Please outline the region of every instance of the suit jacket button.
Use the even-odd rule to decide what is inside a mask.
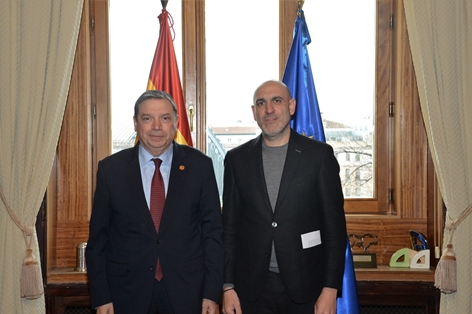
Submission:
[[[271,226],[272,224],[272,227],[276,228],[274,227],[277,227],[277,223],[276,222],[272,222]]]
[[[150,271],[154,271],[154,267],[152,265],[150,268]]]
[[[159,240],[157,240],[156,243],[159,244],[162,242]]]

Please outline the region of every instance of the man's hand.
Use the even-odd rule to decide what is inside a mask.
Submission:
[[[325,287],[322,291],[318,299],[315,304],[314,309],[314,314],[336,314],[336,303],[337,289]]]
[[[225,291],[223,293],[223,306],[222,310],[223,314],[242,314],[242,312],[238,296],[234,289],[229,289],[231,290]]]
[[[108,303],[98,307],[97,310],[96,314],[114,314],[114,310],[113,305],[112,303]]]
[[[217,303],[211,300],[207,299],[203,299],[202,306],[202,314],[218,314],[218,313],[217,309],[218,305]]]

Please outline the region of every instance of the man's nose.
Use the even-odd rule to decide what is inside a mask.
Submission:
[[[155,119],[152,124],[152,129],[159,130],[162,128],[162,124],[160,120],[159,119]]]
[[[274,112],[274,108],[273,104],[272,104],[269,102],[268,102],[265,107],[265,112],[269,114]]]

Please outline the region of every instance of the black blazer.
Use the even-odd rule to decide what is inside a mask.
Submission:
[[[156,261],[160,258],[165,281],[171,303],[176,313],[200,313],[203,297],[218,302],[220,298],[223,281],[223,256],[221,208],[213,167],[211,159],[195,149],[173,143],[173,157],[165,206],[159,232],[156,232],[144,195],[138,158],[138,146],[124,150],[106,158],[99,163],[96,188],[90,226],[90,233],[86,251],[86,259],[92,303],[93,308],[113,301],[115,313],[148,313],[153,288]]]
[[[291,133],[276,206],[273,213],[266,187],[262,161],[262,140],[261,136],[228,152],[225,159],[225,169],[223,211],[225,258],[225,283],[235,283],[235,289],[239,296],[245,300],[254,301],[260,296],[268,273],[272,243],[274,241],[279,270],[287,293],[294,302],[302,303],[316,301],[323,287],[332,287],[341,291],[344,266],[344,255],[347,236],[342,190],[339,174],[340,169],[331,146],[302,136],[292,130]],[[319,230],[321,237],[321,244],[304,249],[302,245],[301,235]]]

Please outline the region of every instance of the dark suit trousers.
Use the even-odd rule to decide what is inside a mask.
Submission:
[[[153,292],[150,309],[149,308],[148,314],[174,314],[167,292],[165,285],[164,278],[160,281],[154,280]]]
[[[315,301],[301,304],[296,303],[291,300],[286,292],[279,274],[270,271],[263,292],[257,301],[249,301],[240,299],[243,314],[313,314]]]

